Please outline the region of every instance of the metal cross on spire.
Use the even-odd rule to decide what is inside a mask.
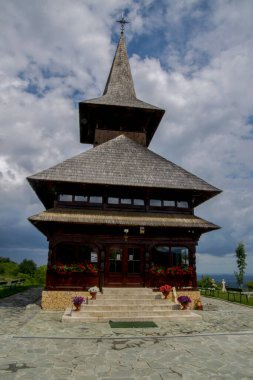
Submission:
[[[128,21],[127,20],[124,16],[124,12],[122,12],[122,15],[120,20],[117,20],[117,22],[121,24],[121,33],[125,32],[124,31],[125,25],[126,24],[130,22]]]

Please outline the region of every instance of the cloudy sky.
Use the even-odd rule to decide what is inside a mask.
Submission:
[[[222,229],[202,236],[198,246],[197,264],[199,273],[232,273],[236,268],[234,252],[239,241],[243,241],[247,250],[248,274],[253,272],[253,57],[252,0],[45,0],[0,0],[0,219],[0,256],[9,257],[19,262],[24,258],[33,258],[39,265],[46,263],[47,251],[47,240],[27,221],[27,217],[42,211],[43,207],[26,181],[26,177],[54,165],[91,147],[79,143],[78,110],[78,101],[102,95],[119,36],[119,25],[115,22],[124,10],[129,22],[125,34],[132,73],[138,98],[165,109],[166,113],[150,145],[150,149],[199,176],[211,184],[223,190],[221,194],[196,209],[195,214],[223,227]]]

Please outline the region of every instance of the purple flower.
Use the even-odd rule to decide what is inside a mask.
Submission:
[[[183,296],[180,296],[176,299],[181,303],[190,303],[191,301],[191,299],[187,296],[181,295]]]
[[[72,298],[72,301],[74,305],[81,305],[84,301],[84,297],[80,296],[76,296]]]

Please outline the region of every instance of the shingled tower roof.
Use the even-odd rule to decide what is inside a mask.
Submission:
[[[195,206],[219,193],[221,191],[203,180],[130,139],[122,135],[116,138],[69,159],[57,165],[43,171],[27,178],[28,180],[40,198],[39,192],[41,192],[41,199],[44,204],[47,197],[47,185],[56,181],[60,183],[76,183],[99,185],[108,186],[106,185],[123,186],[145,188],[157,188],[169,190],[189,191],[198,195],[195,202]]]
[[[108,101],[119,101],[121,98],[121,101],[136,101],[136,96],[132,76],[127,54],[126,49],[124,34],[122,32],[121,34],[116,51],[112,65],[107,81],[104,91],[103,96],[108,98]]]
[[[116,51],[109,75],[107,81],[104,91],[103,96],[93,99],[84,101],[83,103],[102,104],[119,106],[139,108],[147,109],[152,110],[159,110],[165,112],[159,108],[155,106],[137,99],[135,91],[134,85],[127,53],[124,35],[122,32],[121,34]]]
[[[79,103],[80,123],[80,142],[97,144],[95,133],[95,129],[110,130],[118,131],[112,136],[114,137],[125,132],[137,133],[141,133],[145,134],[145,141],[144,145],[148,146],[156,130],[165,111],[155,106],[140,100],[136,97],[133,80],[127,53],[124,35],[122,31],[103,94],[101,97],[83,101]]]

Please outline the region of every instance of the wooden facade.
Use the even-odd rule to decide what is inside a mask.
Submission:
[[[195,251],[201,234],[220,227],[194,216],[194,208],[220,192],[217,188],[152,152],[147,147],[165,111],[142,101],[136,98],[123,34],[122,32],[103,96],[80,103],[80,141],[86,143],[92,143],[94,148],[28,178],[30,184],[47,210],[28,218],[49,240],[48,267],[46,285],[46,290],[83,290],[95,285],[101,287],[156,287],[166,283],[179,288],[197,287]]]

